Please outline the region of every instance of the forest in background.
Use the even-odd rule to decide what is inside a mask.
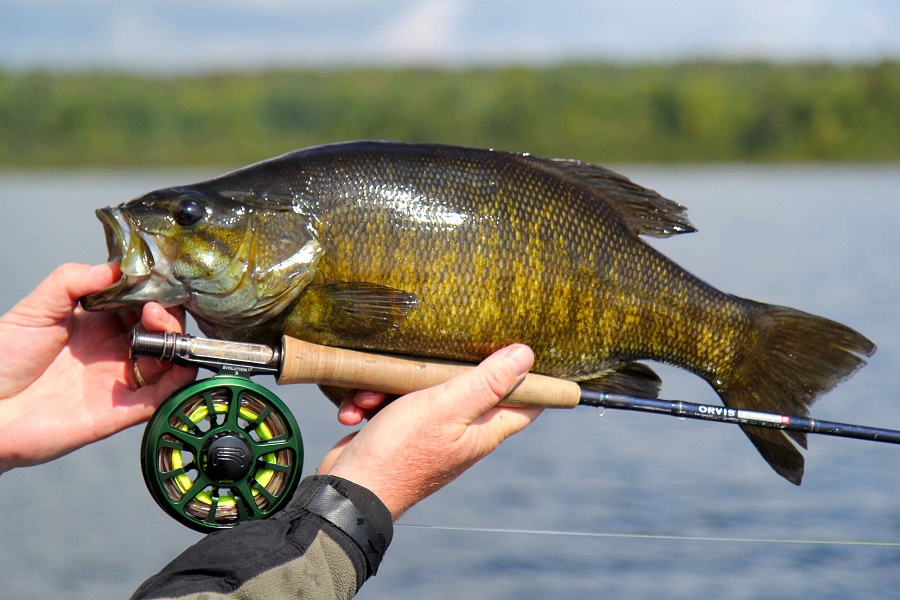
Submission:
[[[382,68],[305,69],[181,76],[158,76],[111,73],[0,72],[0,167],[155,166],[241,165],[301,147],[350,139],[386,139],[435,142],[491,147],[607,163],[638,162],[802,161],[890,161],[900,159],[900,61],[864,65],[737,63],[700,62],[660,65],[567,64],[541,68],[507,67],[462,69]]]

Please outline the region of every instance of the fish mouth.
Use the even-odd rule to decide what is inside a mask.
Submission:
[[[173,306],[184,301],[183,293],[179,291],[180,286],[166,275],[171,272],[171,263],[155,235],[143,234],[135,218],[127,209],[120,207],[109,207],[96,210],[96,214],[103,226],[107,245],[109,262],[119,262],[122,276],[116,283],[105,289],[81,298],[81,305],[88,311],[134,309],[149,301],[156,301],[166,306]]]

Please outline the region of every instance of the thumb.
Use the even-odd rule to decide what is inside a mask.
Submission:
[[[514,344],[499,350],[484,360],[479,366],[464,373],[433,389],[433,410],[447,413],[468,424],[493,407],[509,393],[524,377],[533,364],[534,355],[531,349],[523,344]]]
[[[84,295],[101,290],[115,283],[119,276],[118,266],[112,263],[94,266],[72,263],[68,263],[58,267],[48,276],[27,296],[11,309],[10,314],[24,320],[26,325],[41,326],[55,323],[65,318],[73,311],[79,300]]]

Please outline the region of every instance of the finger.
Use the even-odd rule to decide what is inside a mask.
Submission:
[[[141,321],[143,326],[149,331],[182,332],[183,311],[172,309],[167,310],[161,305],[155,302],[151,302],[144,305],[141,314]]]
[[[117,282],[121,276],[121,271],[118,263],[106,263],[94,266],[71,263],[67,263],[57,268],[50,277],[57,276],[71,299],[76,303],[81,297],[107,288]]]
[[[523,344],[513,344],[496,352],[483,361],[479,366],[458,376],[443,384],[427,390],[436,419],[449,418],[469,423],[497,404],[516,385],[520,382],[533,364],[534,356],[530,348]]]
[[[496,407],[485,412],[474,421],[470,427],[478,430],[477,435],[487,436],[491,438],[493,447],[500,444],[504,440],[528,426],[544,411],[540,408],[526,408]]]
[[[133,391],[114,393],[114,399],[118,424],[115,430],[117,431],[123,428],[147,421],[159,405],[176,391],[194,380],[197,372],[197,368],[176,366],[163,373],[156,383],[139,388]]]
[[[366,410],[373,410],[383,405],[387,399],[387,394],[380,392],[369,391],[363,390],[358,390],[352,398],[353,403],[360,408]]]
[[[141,325],[149,331],[181,332],[183,328],[178,315],[183,315],[183,311],[172,309],[167,309],[154,301],[143,306],[141,313]],[[140,387],[146,384],[154,384],[167,372],[173,368],[173,364],[146,357],[137,357],[135,361],[137,373],[132,373],[136,386]],[[138,381],[137,374],[142,378],[144,383]],[[196,373],[196,368],[190,372]]]
[[[389,400],[395,398],[381,392],[368,391],[364,390],[357,390],[348,397],[343,399],[339,405],[338,420],[341,424],[348,426],[353,426],[358,424],[367,419],[371,419]]]
[[[135,384],[134,389],[155,384],[160,380],[163,375],[174,368],[173,364],[168,362],[164,362],[148,357],[139,357],[134,359],[131,376]]]
[[[341,402],[338,412],[337,420],[343,425],[348,426],[355,426],[362,422],[365,417],[365,411],[354,403],[352,398],[347,398]]]
[[[58,267],[9,312],[24,320],[28,325],[39,326],[55,323],[68,316],[73,310],[82,296],[107,288],[118,280],[120,273],[117,265],[111,263],[95,266],[72,263],[68,263]]]

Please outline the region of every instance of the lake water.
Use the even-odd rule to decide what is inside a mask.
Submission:
[[[371,599],[472,598],[797,598],[900,597],[900,448],[891,445],[811,435],[804,484],[798,489],[773,473],[735,426],[581,408],[550,412],[449,486],[408,513],[401,523],[465,529],[399,527],[379,575],[365,585],[359,597]],[[631,178],[687,205],[699,233],[652,242],[685,267],[723,290],[820,314],[856,327],[880,345],[868,366],[813,407],[816,418],[900,429],[900,235],[900,168],[890,165],[617,167]],[[135,428],[46,465],[7,472],[0,480],[0,598],[126,598],[139,583],[200,537],[159,511],[144,487],[138,463],[141,428]],[[62,261],[102,262],[106,258],[102,231],[92,209],[126,200],[150,189],[193,181],[213,171],[0,172],[0,312],[4,312]],[[294,411],[304,434],[308,473],[343,431],[330,404],[310,385],[274,389]],[[714,393],[699,378],[661,366],[664,396],[716,404]]]

